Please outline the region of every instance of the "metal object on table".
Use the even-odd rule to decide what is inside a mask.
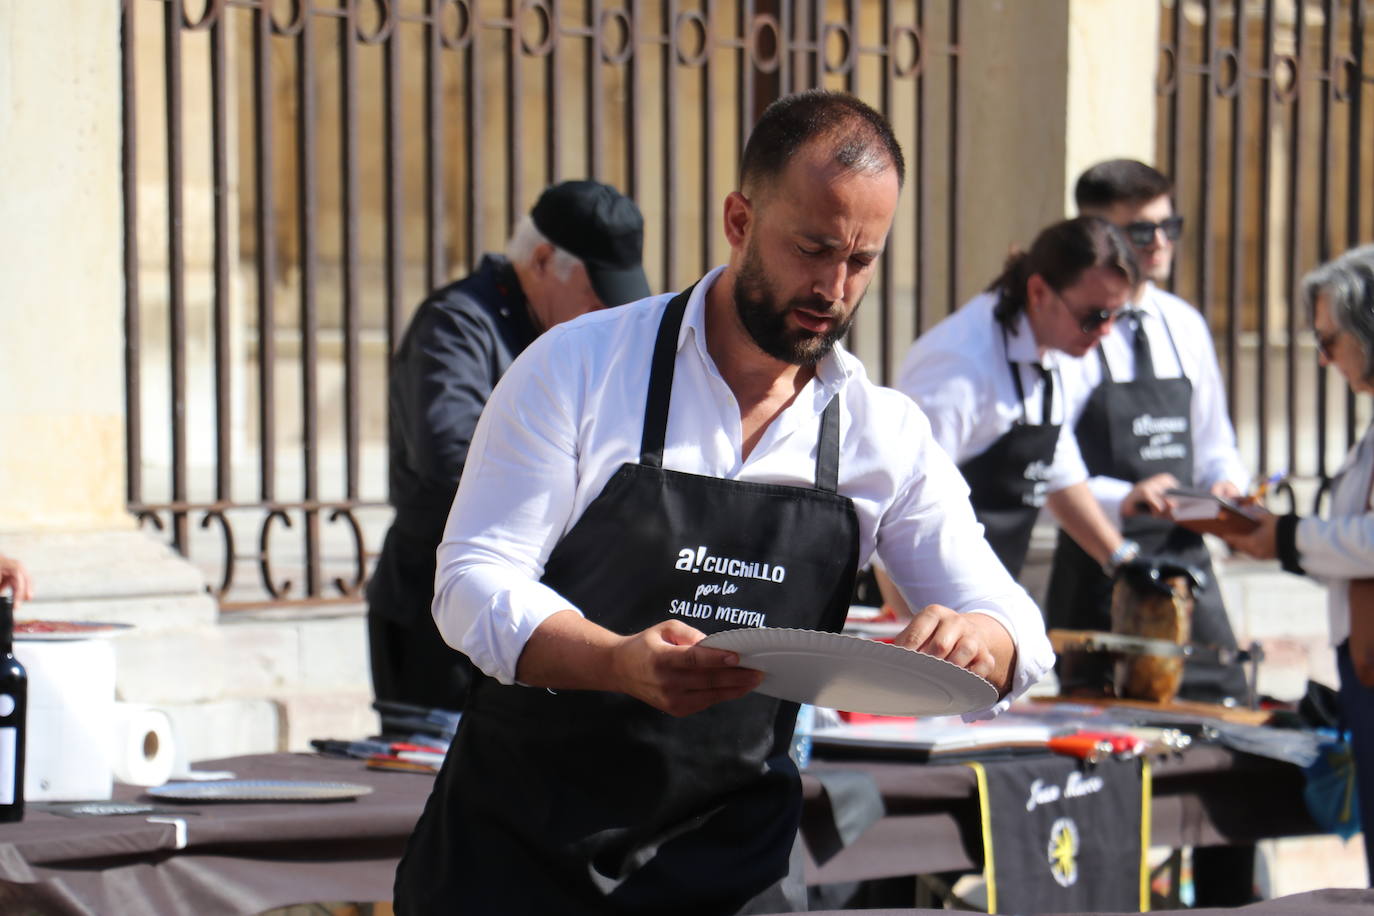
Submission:
[[[1259,663],[1264,660],[1264,651],[1258,642],[1251,642],[1247,647],[1234,649],[1218,646],[1193,643],[1179,643],[1163,638],[1102,631],[1052,629],[1047,632],[1053,647],[1057,653],[1073,652],[1106,653],[1126,657],[1147,657],[1207,661],[1222,665],[1239,664],[1247,666],[1247,700],[1250,708],[1257,708],[1258,700],[1256,689]]]

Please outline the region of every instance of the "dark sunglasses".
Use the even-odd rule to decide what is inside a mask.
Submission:
[[[1122,309],[1096,309],[1083,314],[1076,313],[1058,291],[1053,291],[1055,298],[1059,300],[1071,317],[1077,320],[1080,330],[1085,334],[1090,335],[1119,316]]]
[[[1182,216],[1176,215],[1167,218],[1160,222],[1138,221],[1127,224],[1123,229],[1132,243],[1138,247],[1145,247],[1152,243],[1157,231],[1162,231],[1168,240],[1175,241],[1181,237],[1184,221]]]

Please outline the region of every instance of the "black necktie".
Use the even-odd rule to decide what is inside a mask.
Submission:
[[[1050,370],[1042,364],[1037,363],[1032,365],[1040,375],[1042,383],[1042,425],[1049,425],[1051,421],[1051,416],[1053,393],[1053,377]]]
[[[1156,376],[1149,342],[1142,322],[1143,312],[1133,309],[1128,314],[1128,320],[1133,336],[1133,352],[1135,364],[1135,370],[1134,377],[1138,380],[1153,380]]]

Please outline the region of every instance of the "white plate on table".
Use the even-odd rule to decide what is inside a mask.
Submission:
[[[903,716],[954,716],[993,705],[998,693],[990,682],[949,662],[916,651],[855,636],[802,629],[776,628],[744,628],[720,632],[703,639],[699,645],[738,652],[742,666],[762,671],[767,675],[757,691],[771,697],[851,712]]]
[[[147,789],[147,794],[158,799],[193,802],[312,801],[336,801],[356,798],[373,792],[370,786],[338,782],[323,782],[292,780],[238,780],[207,782],[175,782]]]

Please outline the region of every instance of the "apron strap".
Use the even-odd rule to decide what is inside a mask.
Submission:
[[[647,395],[641,446],[641,464],[648,467],[661,467],[663,456],[669,406],[680,327],[694,284],[670,300],[662,317],[654,349]]]
[[[664,310],[655,344],[647,393],[640,462],[644,466],[658,468],[662,467],[668,415],[680,327],[695,284],[671,299]],[[816,488],[826,492],[837,493],[839,454],[839,398],[833,397],[822,412],[816,462]]]
[[[820,423],[820,435],[817,448],[816,475],[815,487],[819,490],[831,493],[837,492],[839,455],[839,396],[833,396],[822,412]]]
[[[1100,341],[1094,348],[1101,368],[1103,379],[1109,383],[1114,381]]]
[[[1005,354],[1016,394],[1022,408],[1022,423],[1030,424],[1026,397],[1020,375],[1019,365],[1011,360],[1009,352],[1009,343],[1005,326],[1001,326],[1001,331]],[[1042,401],[1042,425],[1049,425],[1052,412],[1053,385],[1051,371],[1045,368],[1042,362],[1032,364],[1038,370],[1044,382]]]

